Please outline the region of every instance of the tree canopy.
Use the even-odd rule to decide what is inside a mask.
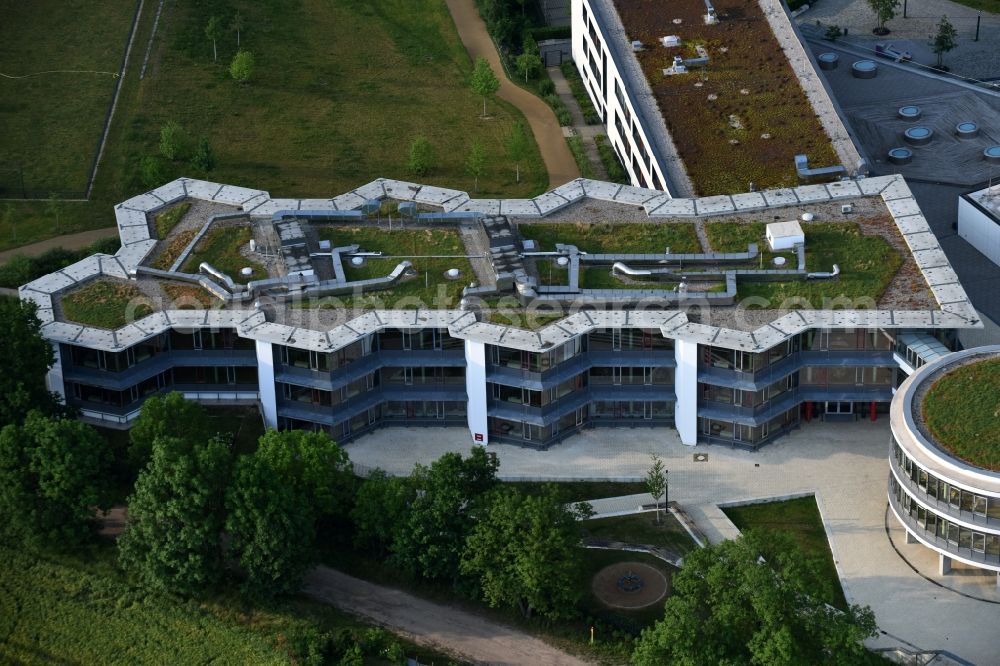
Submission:
[[[550,486],[540,495],[525,495],[516,490],[502,490],[492,494],[489,506],[475,525],[467,539],[461,562],[461,573],[476,577],[484,597],[490,605],[516,607],[528,618],[535,612],[550,618],[569,617],[575,614],[581,590],[577,576],[581,563],[579,544],[580,529],[576,519],[590,507],[580,506],[572,511],[561,501],[558,490]]]
[[[54,362],[54,353],[50,344],[42,338],[40,331],[41,323],[37,316],[37,306],[33,303],[11,299],[0,299],[0,318],[5,323],[0,329],[0,352],[4,361],[4,371],[0,376],[0,426],[22,422],[29,411],[34,410],[49,414],[57,410],[56,400],[46,387],[46,374]]]
[[[405,571],[430,579],[457,580],[462,550],[473,523],[471,519],[484,505],[484,495],[495,486],[498,463],[480,447],[475,447],[467,459],[456,453],[447,453],[428,467],[418,466],[410,477],[417,492],[406,518],[398,524],[391,548],[393,561]]]
[[[244,84],[248,83],[255,71],[255,60],[253,55],[250,51],[240,50],[234,56],[231,62],[229,71],[232,78],[238,82]]]
[[[900,0],[867,0],[869,5],[876,15],[877,22],[877,26],[875,30],[876,34],[886,34],[888,31],[885,26],[887,22],[896,16],[896,12],[900,5]]]
[[[943,68],[943,55],[957,47],[957,31],[946,16],[942,16],[937,28],[937,32],[934,37],[931,44],[932,50],[937,55],[937,68]]]
[[[324,433],[299,430],[279,431],[269,430],[260,438],[256,456],[262,458],[275,473],[283,478],[308,500],[317,517],[347,513],[354,494],[354,479],[353,470],[347,453]]]
[[[520,163],[526,159],[528,153],[529,147],[528,139],[524,125],[520,122],[515,122],[506,143],[506,147],[508,158],[515,164],[516,178],[517,183],[520,179]]]
[[[133,493],[128,499],[129,522],[118,542],[120,561],[123,567],[152,589],[187,595],[195,595],[213,587],[222,574],[222,556],[221,543],[224,518],[224,494],[229,481],[231,458],[226,444],[216,437],[200,443],[169,436],[159,436],[153,442],[151,463],[140,473]]]
[[[695,666],[706,663],[787,666],[802,664],[841,664],[845,666],[863,663],[869,655],[861,641],[876,634],[875,618],[869,607],[852,606],[846,613],[819,601],[828,585],[814,560],[807,558],[787,535],[749,531],[740,538],[694,551],[685,558],[685,567],[673,576],[673,592],[666,602],[664,619],[642,633],[632,659],[637,666],[668,664]]]
[[[112,458],[108,443],[90,426],[72,419],[50,418],[38,412],[30,412],[22,425],[8,424],[0,433],[0,532],[10,539],[31,545],[69,547],[84,543],[92,533],[95,507],[105,509],[109,507],[108,479]]]
[[[355,526],[355,543],[358,547],[370,549],[381,557],[386,553],[415,496],[415,490],[409,478],[388,476],[383,470],[375,470],[361,485],[355,497],[355,505],[351,512],[351,518]]]
[[[135,421],[129,433],[130,444],[129,457],[137,469],[145,465],[151,457],[154,443],[158,438],[167,437],[176,438],[190,444],[202,441],[210,435],[209,419],[205,408],[197,402],[185,399],[180,392],[172,392],[163,396],[159,395],[150,396],[142,405],[139,417]]]

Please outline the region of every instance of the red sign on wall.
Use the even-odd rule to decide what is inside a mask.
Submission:
[[[484,441],[484,437],[482,433],[474,433],[474,441],[477,442],[482,442]]]

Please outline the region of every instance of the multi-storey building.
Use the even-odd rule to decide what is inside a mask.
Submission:
[[[97,255],[21,287],[21,298],[37,303],[44,336],[53,343],[57,359],[48,384],[87,418],[126,427],[149,395],[174,389],[199,400],[259,402],[266,425],[321,430],[343,442],[384,424],[468,427],[471,443],[512,442],[542,448],[586,427],[674,428],[686,445],[701,441],[753,448],[811,420],[876,418],[887,410],[897,386],[918,367],[956,347],[956,330],[982,326],[902,178],[890,177],[703,199],[672,199],[660,192],[579,179],[531,200],[472,200],[462,192],[383,179],[329,200],[273,200],[266,192],[183,179],[121,203],[115,210],[123,245],[115,256]],[[651,247],[652,255],[598,255],[565,245],[537,257],[520,241],[482,250],[519,227],[522,237],[543,217],[554,223],[633,217],[630,225],[799,217],[804,211],[838,217],[843,205],[881,222],[870,227],[885,235],[903,256],[902,268],[869,309],[752,309],[738,303],[736,289],[747,280],[788,280],[791,286],[817,279],[844,279],[844,272],[806,273],[728,267],[764,264],[764,253],[676,255]],[[355,244],[336,248],[314,237],[312,226],[347,220],[345,233],[368,224],[388,232],[377,203],[392,200],[404,215],[405,226],[458,229],[471,238],[466,248],[481,284],[463,289],[465,298],[436,309],[403,300],[376,308],[359,304],[368,289],[440,279],[430,271],[408,277],[410,260],[401,261],[389,277],[350,281],[352,267],[380,257]],[[172,267],[183,267],[186,258],[197,266],[201,235],[227,223],[251,228],[256,242],[239,248],[248,262],[260,260],[269,277],[240,285],[217,267],[171,271],[150,266],[178,244],[154,237],[156,213],[184,203],[194,204],[179,226],[197,232]],[[638,275],[666,272],[673,281],[718,275],[716,290],[646,289],[661,282],[600,289],[539,284],[530,262],[557,257],[571,268],[593,261],[586,270],[607,275],[607,263],[650,267]],[[113,330],[71,321],[62,305],[97,280],[142,286],[142,298],[153,311]],[[528,306],[529,296],[566,306],[562,316],[536,329],[498,323],[490,300],[507,289]],[[211,308],[178,299],[149,302],[148,293],[177,284],[215,295]],[[655,268],[673,262],[709,262],[709,268]],[[348,295],[336,308],[321,307],[330,294]],[[490,237],[488,227],[500,220],[511,224]],[[626,280],[611,266],[609,278]]]
[[[953,560],[998,573],[997,583],[1000,587],[1000,472],[996,471],[995,456],[982,456],[982,442],[957,440],[951,433],[945,432],[942,439],[935,435],[923,409],[929,392],[938,381],[949,381],[949,375],[957,371],[967,373],[982,370],[980,380],[967,389],[995,398],[1000,387],[1000,346],[974,348],[947,355],[920,368],[900,388],[893,400],[891,410],[892,452],[890,457],[889,504],[896,518],[905,530],[908,543],[920,543],[937,552],[942,576],[950,572]],[[939,410],[954,413],[953,419],[981,419],[982,414],[971,414],[956,402],[983,407],[981,399],[968,399],[964,392],[951,392],[929,397],[952,402],[938,405]],[[994,432],[982,432],[977,436],[996,440]]]

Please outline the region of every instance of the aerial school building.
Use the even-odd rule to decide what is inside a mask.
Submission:
[[[205,403],[257,402],[268,427],[318,429],[343,442],[383,425],[432,425],[468,428],[471,443],[509,442],[543,448],[585,427],[674,429],[686,445],[707,442],[755,448],[811,420],[875,419],[887,409],[897,386],[918,367],[956,348],[956,331],[982,325],[902,178],[884,177],[720,197],[677,199],[658,191],[579,179],[531,200],[472,200],[464,192],[382,179],[330,200],[272,199],[266,192],[182,178],[115,207],[123,248],[115,255],[96,255],[21,287],[21,298],[38,304],[43,334],[58,352],[48,383],[88,419],[126,428],[148,396],[174,390]],[[872,242],[887,242],[902,258],[901,268],[863,310],[848,303],[779,309],[741,306],[743,289],[776,290],[776,294],[857,279],[846,255],[839,266],[815,266],[822,239],[817,222],[803,223],[804,239],[788,250],[770,249],[764,236],[741,252],[706,247],[695,236],[694,223],[704,224],[720,246],[728,236],[746,238],[748,219],[797,219],[808,212],[832,227],[858,222]],[[134,293],[121,326],[74,320],[66,306],[102,282]],[[693,252],[652,245],[642,254],[614,252],[614,243],[594,233],[611,229],[612,240],[635,232],[690,234]],[[212,266],[210,249],[231,238],[239,254],[232,266]],[[157,232],[157,217],[180,206],[189,206],[174,229]],[[456,239],[458,253],[438,260],[428,237]],[[415,303],[412,294],[452,294],[436,307]],[[389,225],[380,212],[387,201],[398,211]],[[535,309],[542,313],[531,327],[518,322]]]

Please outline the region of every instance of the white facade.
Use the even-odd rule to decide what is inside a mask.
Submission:
[[[604,0],[572,0],[571,17],[573,59],[594,105],[605,125],[609,143],[618,155],[633,186],[670,192],[662,157],[651,137],[651,129],[646,126],[631,92],[637,82],[629,81],[624,69],[623,55],[612,50],[618,43],[610,39],[624,39],[622,35],[614,36],[608,23],[618,20],[613,8]]]
[[[993,262],[1000,265],[1000,185],[982,190],[958,198],[958,234]]]
[[[465,340],[466,384],[468,397],[467,410],[468,426],[474,442],[486,446],[489,442],[487,414],[486,375],[486,356],[485,343]]]

